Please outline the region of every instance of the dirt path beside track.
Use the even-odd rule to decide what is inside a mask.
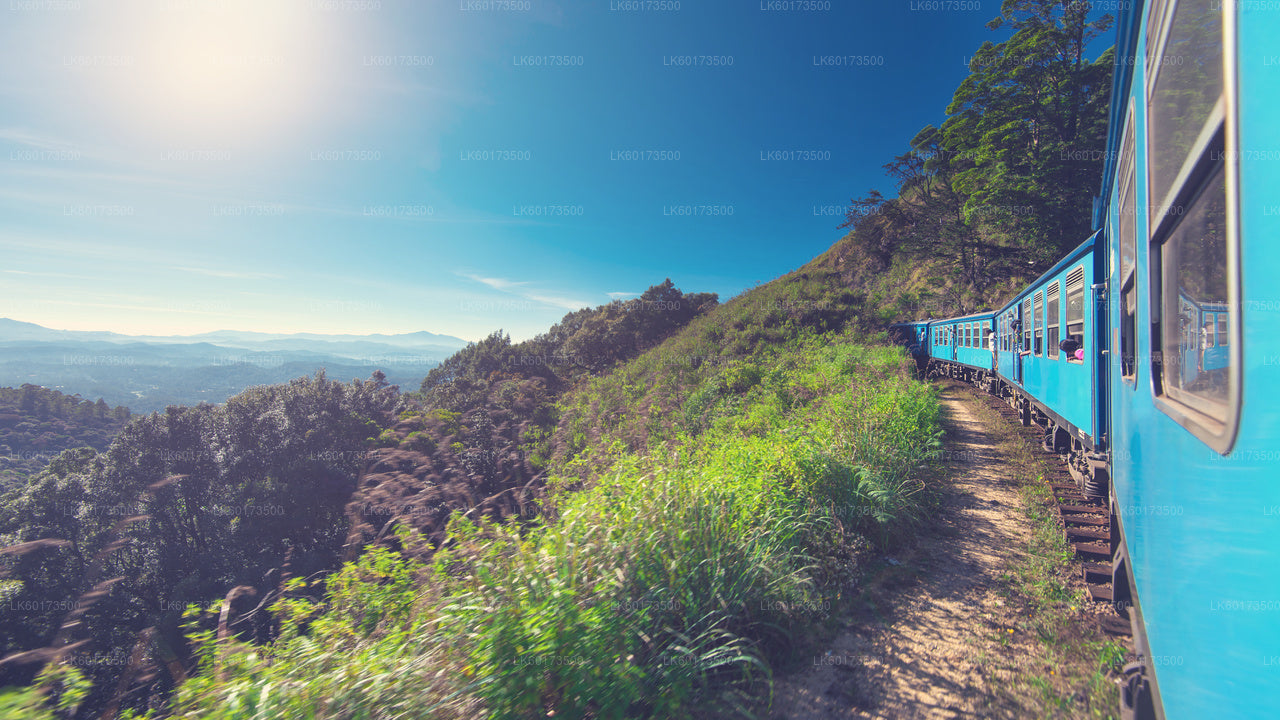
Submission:
[[[1021,604],[1009,578],[1009,562],[1024,552],[1032,531],[998,438],[968,406],[974,399],[965,391],[950,386],[942,394],[948,432],[947,457],[950,473],[937,519],[913,544],[896,555],[880,558],[863,583],[860,615],[841,617],[831,640],[807,663],[778,678],[770,718],[790,720],[829,718],[916,718],[1023,717],[1033,710],[1008,693],[1005,680],[1035,661],[1039,645],[1019,624]]]

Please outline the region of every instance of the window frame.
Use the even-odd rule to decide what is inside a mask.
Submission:
[[[1131,98],[1120,154],[1116,188],[1118,201],[1117,230],[1119,249],[1117,268],[1118,307],[1120,316],[1118,325],[1119,345],[1115,350],[1120,362],[1120,380],[1131,389],[1136,389],[1138,376],[1138,348],[1137,301],[1139,288],[1138,275],[1138,213],[1135,105]],[[1126,242],[1132,245],[1133,261],[1127,274],[1123,265],[1124,249]],[[1123,230],[1126,198],[1130,200],[1131,232],[1126,236]],[[1129,297],[1133,298],[1133,313],[1129,312]],[[1126,355],[1126,339],[1130,352]]]
[[[1058,345],[1060,338],[1062,307],[1061,302],[1062,298],[1061,281],[1055,280],[1045,289],[1045,345],[1046,355],[1049,359],[1057,361],[1061,353]]]
[[[1034,293],[1033,300],[1033,319],[1034,323],[1033,350],[1033,355],[1037,357],[1043,357],[1044,333],[1044,290],[1038,290]]]
[[[1032,298],[1029,295],[1020,302],[1021,310],[1021,343],[1020,352],[1028,354],[1031,352],[1032,344]]]
[[[1068,272],[1064,280],[1063,289],[1064,303],[1063,307],[1065,335],[1071,339],[1077,336],[1072,330],[1074,324],[1071,317],[1071,299],[1074,289],[1078,287],[1080,297],[1079,342],[1084,345],[1086,328],[1088,324],[1084,293],[1085,283],[1085,276],[1084,265],[1080,264]],[[1078,365],[1083,364],[1083,359],[1076,359],[1073,353],[1067,355],[1066,361]],[[1079,277],[1078,283],[1072,280],[1078,275]]]
[[[1147,226],[1144,237],[1148,250],[1151,291],[1150,305],[1151,381],[1154,406],[1220,454],[1229,454],[1238,433],[1244,385],[1241,334],[1244,320],[1240,288],[1240,203],[1239,170],[1237,7],[1235,3],[1217,3],[1222,23],[1222,94],[1201,127],[1200,132],[1172,182],[1165,198],[1150,198],[1153,186],[1152,168],[1156,158],[1148,133],[1146,158]],[[1225,187],[1226,301],[1227,337],[1228,377],[1224,419],[1215,418],[1196,407],[1213,402],[1164,384],[1163,342],[1164,318],[1179,318],[1177,283],[1177,249],[1166,254],[1165,246],[1176,237],[1184,216],[1167,211],[1175,205],[1191,208],[1212,186],[1221,167]],[[1180,2],[1167,0],[1160,5],[1163,15],[1148,18],[1148,23],[1158,23],[1156,31],[1160,55],[1165,51]],[[1144,96],[1145,108],[1149,116],[1160,74],[1158,65],[1148,75]],[[1199,335],[1199,317],[1194,334]],[[1165,287],[1175,291],[1163,293]]]

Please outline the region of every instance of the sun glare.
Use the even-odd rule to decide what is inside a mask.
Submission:
[[[324,48],[319,24],[303,3],[286,1],[210,0],[203,2],[174,1],[169,3],[144,4],[112,16],[131,56],[104,99],[128,128],[148,139],[187,144],[218,142],[240,144],[263,138],[302,120],[315,84],[317,52]]]

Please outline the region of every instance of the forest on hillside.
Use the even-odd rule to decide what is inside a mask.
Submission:
[[[850,204],[843,227],[850,233],[835,252],[850,281],[867,291],[868,304],[884,322],[915,316],[954,316],[1001,303],[1092,234],[1092,202],[1099,190],[1105,153],[1114,53],[1113,47],[1091,61],[1085,50],[1112,26],[1112,15],[1098,15],[1090,2],[1004,1],[1000,16],[989,22],[990,29],[1013,29],[1013,36],[1001,43],[986,42],[972,56],[969,75],[955,91],[941,126],[927,126],[910,138],[904,151],[884,166],[897,194],[891,197],[875,189]]]
[[[425,378],[420,391],[403,395],[380,374],[344,385],[319,374],[283,385],[254,387],[218,406],[177,407],[131,419],[107,449],[88,447],[60,453],[43,469],[8,491],[0,504],[0,686],[36,683],[69,718],[161,707],[198,658],[186,639],[201,628],[183,626],[188,607],[225,603],[232,617],[212,624],[217,631],[264,642],[279,633],[279,615],[269,612],[290,581],[322,579],[392,526],[435,526],[437,541],[451,512],[478,508],[503,518],[503,506],[483,500],[500,489],[523,488],[544,475],[546,462],[525,448],[539,445],[555,425],[555,398],[578,379],[646,351],[718,303],[714,293],[684,294],[668,280],[636,298],[574,312],[534,339],[515,344],[501,331],[460,351]],[[14,396],[50,418],[79,407],[57,393],[32,387]],[[401,469],[416,486],[384,481],[388,465]],[[323,582],[310,594],[323,596]]]
[[[90,447],[104,452],[112,440],[131,417],[129,409],[122,406],[110,407],[100,397],[96,402],[30,384],[25,384],[19,388],[0,388],[0,494],[25,482],[26,478],[36,473],[63,451],[80,447]]]

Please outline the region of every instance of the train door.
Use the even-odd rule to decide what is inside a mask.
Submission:
[[[996,333],[996,319],[993,317],[992,319],[983,323],[984,327],[984,338],[990,352],[990,368],[994,373],[998,368],[998,356],[997,352],[998,344],[998,337]]]

